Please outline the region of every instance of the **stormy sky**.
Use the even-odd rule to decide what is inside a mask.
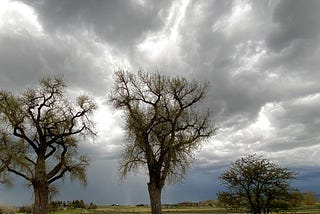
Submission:
[[[284,167],[297,171],[299,175],[293,185],[303,191],[314,191],[319,194],[320,160],[320,59],[320,1],[316,0],[264,0],[260,1],[238,0],[195,1],[187,0],[174,1],[164,0],[159,1],[135,0],[120,1],[84,0],[0,0],[0,88],[18,93],[31,86],[36,86],[40,78],[49,74],[63,74],[70,95],[87,94],[92,96],[100,106],[94,117],[99,135],[93,140],[81,142],[80,150],[88,154],[92,161],[88,173],[89,185],[84,189],[76,181],[71,183],[68,179],[58,183],[60,192],[56,200],[68,200],[81,199],[99,204],[125,204],[148,203],[146,171],[130,175],[127,180],[119,182],[118,163],[124,138],[122,114],[106,104],[107,95],[113,86],[112,73],[119,69],[135,72],[141,69],[150,72],[158,71],[166,75],[181,76],[201,82],[210,81],[210,89],[206,106],[213,112],[215,124],[220,127],[216,135],[196,153],[196,160],[183,183],[167,186],[164,191],[163,202],[170,203],[185,201],[197,201],[216,198],[216,192],[222,189],[218,176],[230,163],[243,156],[254,153],[261,154]],[[32,202],[32,191],[21,179],[15,178],[16,184],[13,188],[0,187],[0,203],[25,204]]]

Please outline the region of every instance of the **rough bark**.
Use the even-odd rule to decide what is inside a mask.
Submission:
[[[33,182],[34,192],[34,214],[47,214],[48,212],[48,204],[49,186],[47,182],[46,166],[45,159],[45,149],[41,147],[41,148],[38,152],[38,157],[35,169],[35,178]]]
[[[34,214],[44,214],[48,213],[48,194],[49,190],[48,185],[47,183],[40,183],[34,185]]]
[[[150,200],[151,206],[151,213],[154,214],[162,214],[161,200],[161,196],[162,188],[154,182],[149,182],[148,184],[148,188]]]

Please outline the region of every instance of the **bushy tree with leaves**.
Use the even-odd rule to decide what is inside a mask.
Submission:
[[[80,96],[72,103],[65,93],[66,86],[61,76],[49,77],[41,79],[39,87],[29,88],[17,96],[12,93],[4,90],[0,91],[0,147],[1,175],[8,180],[8,175],[13,174],[21,177],[27,181],[33,188],[34,192],[34,213],[39,214],[44,214],[48,212],[48,202],[49,194],[54,187],[53,183],[69,174],[72,179],[76,178],[84,184],[86,184],[86,170],[90,161],[86,156],[78,154],[78,144],[80,135],[94,134],[93,129],[93,123],[90,117],[93,112],[96,108],[96,105],[89,96]]]
[[[314,192],[305,192],[304,194],[303,192],[304,203],[305,205],[310,206],[315,205],[316,203],[316,193]]]
[[[113,90],[109,97],[112,105],[117,109],[125,110],[125,130],[127,134],[127,139],[122,157],[121,168],[121,175],[126,176],[128,172],[134,171],[142,167],[146,167],[149,176],[148,189],[150,198],[152,213],[157,214],[162,213],[161,204],[161,192],[166,182],[180,181],[185,175],[187,170],[194,158],[194,151],[201,143],[215,132],[211,122],[211,116],[209,111],[201,112],[196,109],[204,99],[207,91],[207,85],[201,85],[194,81],[188,81],[187,79],[179,77],[172,78],[158,73],[153,74],[141,71],[136,74],[120,70],[114,74],[115,83]]]
[[[220,177],[228,191],[218,193],[218,198],[222,199],[224,203],[234,203],[234,200],[225,200],[225,195],[227,195],[231,198],[238,198],[245,202],[244,204],[251,210],[253,214],[269,213],[272,208],[276,208],[280,201],[282,202],[290,199],[290,193],[291,189],[290,185],[290,181],[295,178],[295,173],[286,168],[283,168],[267,159],[254,154],[255,155],[249,155],[241,158],[235,162],[225,171],[224,171]]]

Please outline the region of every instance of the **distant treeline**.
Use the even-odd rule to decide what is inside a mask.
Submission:
[[[205,201],[195,202],[186,201],[175,204],[163,204],[164,207],[217,207],[219,203],[218,200],[203,200]]]
[[[71,201],[51,201],[49,204],[49,210],[52,211],[64,210],[77,208],[88,209],[96,209],[98,206],[92,202],[88,203],[86,203],[82,200],[75,200]],[[26,213],[32,213],[33,211],[33,206],[31,205],[24,205],[19,208],[19,212]]]

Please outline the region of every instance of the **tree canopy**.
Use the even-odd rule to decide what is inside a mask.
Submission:
[[[112,105],[117,109],[125,110],[125,129],[127,134],[127,138],[124,150],[122,155],[121,172],[123,176],[142,167],[147,167],[149,175],[149,181],[148,185],[152,209],[152,213],[161,213],[160,203],[161,191],[166,181],[180,181],[184,176],[194,157],[194,150],[198,148],[202,141],[216,132],[212,125],[210,111],[200,112],[198,108],[200,103],[204,100],[208,88],[206,84],[202,85],[194,81],[190,81],[184,78],[178,77],[174,78],[156,73],[153,74],[141,71],[135,74],[120,70],[115,73],[115,83],[114,88],[109,97]]]
[[[96,108],[96,104],[87,96],[78,96],[75,102],[71,102],[66,96],[65,91],[66,86],[61,76],[52,77],[48,76],[40,81],[40,87],[29,88],[19,95],[15,95],[12,93],[4,90],[0,91],[0,148],[1,174],[6,178],[10,173],[21,177],[34,187],[35,209],[35,213],[47,213],[48,195],[50,189],[55,181],[62,178],[68,173],[73,180],[75,178],[86,184],[86,171],[89,161],[87,157],[83,155],[78,155],[78,136],[81,135],[93,134],[93,123],[90,116]]]
[[[221,192],[218,193],[218,198],[222,201],[227,204],[240,206],[241,205],[245,205],[255,214],[259,214],[263,211],[265,213],[269,213],[274,206],[277,206],[277,202],[289,199],[291,187],[290,186],[290,180],[295,179],[295,173],[286,168],[283,168],[267,159],[254,154],[243,157],[231,164],[231,166],[225,171],[224,171],[220,177],[227,191]]]

